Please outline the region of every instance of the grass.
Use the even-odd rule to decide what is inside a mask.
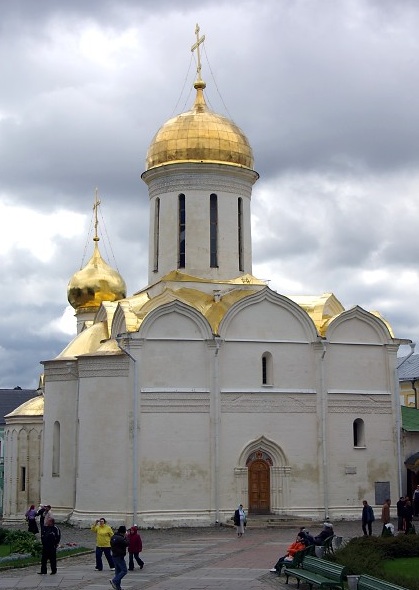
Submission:
[[[386,573],[395,574],[401,574],[404,576],[411,578],[417,578],[418,573],[419,569],[419,557],[409,557],[405,558],[399,558],[387,561],[383,564],[383,568]]]
[[[0,557],[5,557],[9,555],[10,555],[11,551],[10,545],[0,545]]]
[[[20,568],[26,567],[32,565],[36,565],[40,563],[40,557],[29,556],[29,557],[18,558],[14,557],[9,560],[0,561],[0,570]],[[92,550],[85,547],[78,546],[76,547],[67,548],[57,552],[57,560],[59,560],[84,554],[91,553]],[[0,557],[7,557],[10,553],[10,545],[0,545]]]

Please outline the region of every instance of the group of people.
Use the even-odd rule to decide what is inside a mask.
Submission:
[[[409,534],[415,531],[413,524],[413,517],[418,515],[415,512],[415,505],[416,501],[414,495],[413,500],[413,504],[409,496],[401,496],[396,504],[397,516],[397,524],[398,532],[404,532],[405,534]],[[415,494],[417,490],[419,496],[419,485],[414,493]]]
[[[114,571],[114,577],[109,581],[114,590],[121,590],[121,581],[128,571],[134,570],[134,559],[141,569],[144,567],[144,563],[139,554],[142,552],[142,540],[137,525],[132,526],[128,531],[125,526],[121,525],[115,533],[111,527],[106,523],[106,519],[102,517],[91,526],[91,530],[96,533],[96,564],[95,569],[99,571],[103,571],[103,566],[102,555],[104,554],[110,569]],[[128,569],[125,560],[127,550],[129,556]]]
[[[39,517],[40,521],[41,535],[42,537],[42,530],[44,526],[45,521],[53,517],[50,505],[40,505],[38,509],[35,509],[35,505],[31,504],[29,508],[25,514],[25,518],[28,524],[28,531],[34,534],[38,534],[39,530],[36,518]]]
[[[333,538],[334,534],[333,524],[329,522],[325,522],[321,531],[317,536],[313,537],[305,527],[302,527],[298,533],[296,539],[287,549],[286,554],[280,557],[270,572],[280,574],[284,566],[292,562],[296,553],[305,549],[310,546],[323,546],[327,539]]]

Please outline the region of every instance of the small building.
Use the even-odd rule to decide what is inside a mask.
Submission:
[[[37,390],[23,389],[19,387],[16,387],[12,389],[0,389],[0,516],[3,515],[4,478],[4,432],[6,423],[5,416],[16,409],[23,404],[37,395]],[[36,498],[39,498],[39,489],[36,494]],[[25,477],[25,481],[27,481],[27,477]]]

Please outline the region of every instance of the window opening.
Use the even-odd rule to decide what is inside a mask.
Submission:
[[[364,421],[358,417],[353,423],[353,443],[354,447],[365,447],[365,432]]]
[[[239,271],[244,272],[243,253],[243,203],[242,198],[238,198],[238,247],[239,267]]]
[[[159,235],[160,213],[160,198],[156,198],[155,202],[154,221],[154,261],[153,268],[154,272],[158,272],[159,256]]]
[[[185,255],[186,229],[186,219],[185,198],[185,194],[180,194],[178,198],[178,268],[184,268],[186,256]]]
[[[60,474],[60,423],[56,420],[53,427],[53,446],[52,469],[52,476],[59,476]]]
[[[26,489],[26,467],[21,467],[21,491],[25,491]]]
[[[218,268],[218,209],[217,194],[211,194],[210,197],[210,268]]]
[[[262,356],[262,385],[273,385],[273,365],[272,356],[270,352],[265,352]]]

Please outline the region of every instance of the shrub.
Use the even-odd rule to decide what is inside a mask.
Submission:
[[[334,555],[329,558],[348,568],[348,574],[355,575],[367,574],[376,577],[380,578],[411,590],[419,590],[419,580],[406,577],[400,572],[397,576],[393,574],[385,572],[382,565],[385,560],[403,557],[412,557],[419,556],[419,535],[400,535],[396,537],[362,537],[354,538],[340,548],[335,551]]]
[[[36,538],[33,534],[26,531],[14,530],[7,530],[4,539],[4,544],[10,544],[12,548],[12,551],[16,553],[29,554],[33,556],[40,556],[42,549],[42,544]]]
[[[0,527],[0,545],[6,544],[5,541],[6,536],[8,532],[8,530]]]

